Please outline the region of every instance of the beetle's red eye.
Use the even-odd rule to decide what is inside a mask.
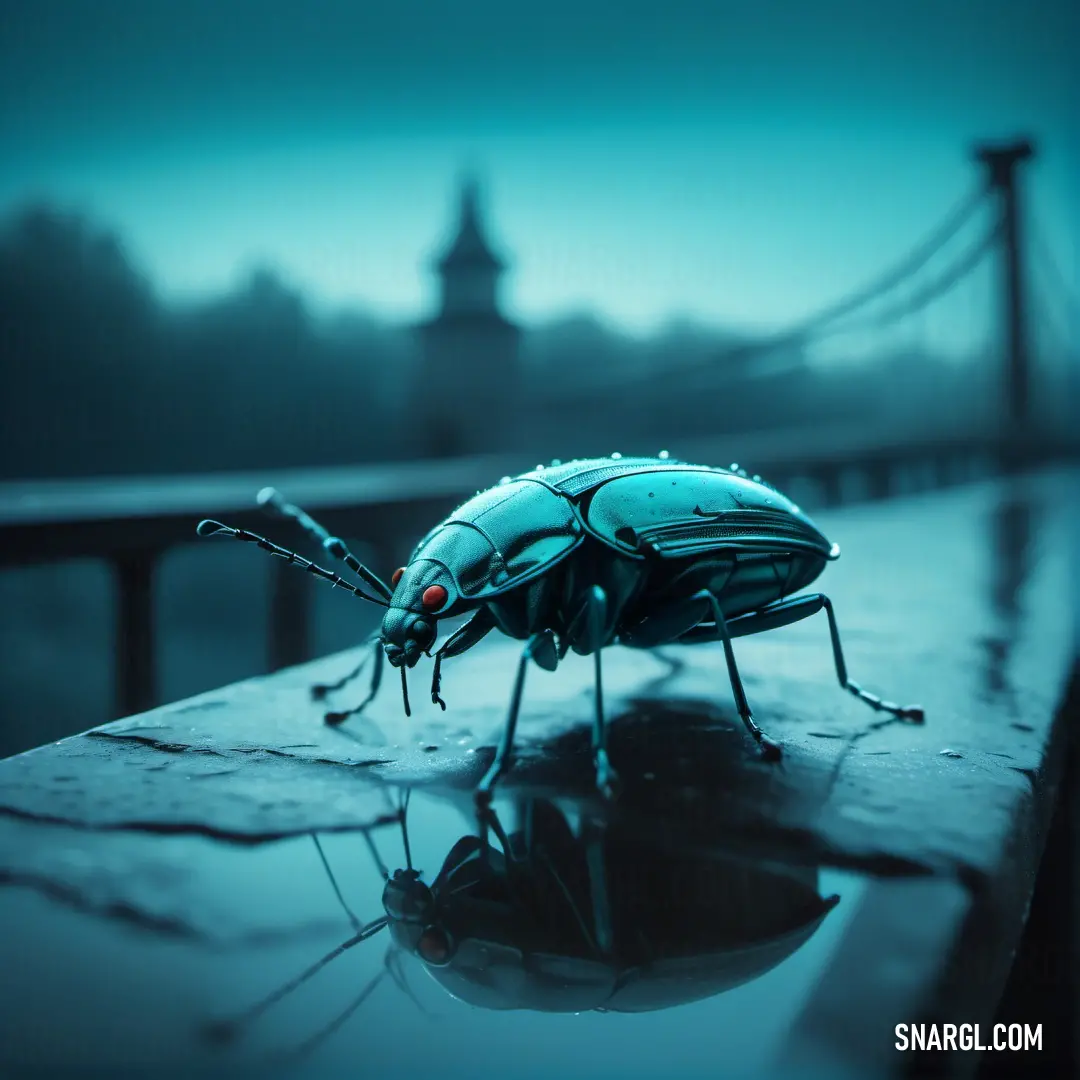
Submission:
[[[405,567],[400,567],[394,571],[391,580],[391,586],[396,588],[404,572]]]
[[[426,609],[434,611],[442,607],[445,603],[448,597],[448,592],[444,586],[436,584],[430,586],[424,590],[421,599],[422,606]]]
[[[441,928],[434,926],[428,926],[422,933],[417,943],[417,952],[422,960],[433,966],[443,966],[451,959],[452,946],[447,934]]]

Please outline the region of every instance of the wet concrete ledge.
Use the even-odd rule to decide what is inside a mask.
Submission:
[[[605,658],[605,698],[613,722],[611,755],[625,782],[624,804],[607,807],[593,795],[588,732],[592,687],[592,663],[571,656],[554,674],[530,670],[519,732],[520,757],[506,784],[522,793],[573,798],[600,815],[630,815],[637,828],[667,842],[844,868],[875,876],[848,942],[795,1030],[789,1051],[797,1057],[887,1075],[909,1065],[892,1049],[892,1026],[919,1017],[990,1022],[1018,939],[1062,773],[1070,722],[1064,711],[1075,640],[1072,521],[1062,492],[1075,474],[1047,472],[821,515],[819,521],[844,552],[818,583],[834,602],[851,676],[873,693],[926,708],[926,725],[888,723],[836,685],[824,616],[735,645],[756,719],[786,750],[781,764],[761,762],[738,722],[718,648],[671,649],[662,657],[613,649]],[[327,728],[309,686],[341,677],[362,655],[352,651],[142,714],[0,762],[0,880],[98,914],[196,938],[250,940],[262,930],[187,903],[169,859],[154,848],[154,834],[199,835],[244,845],[365,825],[383,810],[382,785],[428,789],[463,806],[488,763],[504,717],[518,646],[495,640],[444,667],[445,714],[427,703],[425,665],[413,677],[413,718],[403,717],[395,680],[387,679],[371,710],[342,729]],[[349,707],[364,690],[363,681],[336,694],[330,707]],[[860,1040],[836,1020],[847,1010],[858,1011]]]

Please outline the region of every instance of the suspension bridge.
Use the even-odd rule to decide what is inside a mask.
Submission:
[[[776,401],[805,393],[803,443],[810,454],[825,443],[843,442],[849,455],[862,437],[866,455],[879,456],[882,444],[965,440],[982,445],[999,463],[1021,463],[1075,442],[1072,403],[1078,355],[1080,306],[1052,252],[1037,216],[1023,201],[1022,167],[1035,153],[1029,140],[974,148],[973,159],[980,172],[977,181],[923,240],[871,281],[778,332],[744,340],[708,357],[664,363],[662,371],[640,370],[618,382],[627,403],[638,395],[651,415],[680,418],[681,429],[726,431],[725,398],[737,396],[742,412],[761,415],[764,427]],[[570,405],[583,418],[611,411],[610,391],[606,386]],[[856,417],[840,420],[829,411],[849,383]]]

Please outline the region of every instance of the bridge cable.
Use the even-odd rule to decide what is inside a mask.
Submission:
[[[783,337],[804,336],[814,329],[841,317],[893,290],[924,267],[964,226],[985,198],[985,187],[980,186],[962,200],[941,226],[908,255],[870,285],[830,305],[800,323]]]
[[[620,380],[620,387],[652,382],[660,378],[667,380],[673,376],[697,374],[711,369],[716,361],[746,360],[784,346],[802,344],[820,328],[890,292],[924,267],[968,222],[987,196],[987,186],[979,184],[964,196],[936,230],[906,256],[871,284],[833,303],[790,328],[762,339],[739,344],[726,349],[712,359],[667,368],[662,373],[654,371],[638,373]],[[598,395],[606,396],[608,391],[603,389]]]
[[[946,294],[978,266],[999,241],[1002,231],[1000,223],[996,223],[975,243],[971,245],[946,271],[930,281],[910,296],[873,316],[853,322],[841,322],[814,336],[824,337],[847,332],[882,328],[920,311],[937,299]]]
[[[1065,316],[1066,324],[1080,324],[1080,299],[1074,294],[1073,290],[1046,242],[1046,235],[1033,215],[1029,215],[1028,233],[1036,272],[1040,272],[1050,290],[1056,294],[1056,302],[1052,301],[1050,306],[1059,307]]]
[[[981,185],[971,191],[946,218],[942,225],[916,248],[870,285],[837,301],[787,330],[761,341],[744,344],[725,351],[720,359],[748,358],[760,352],[765,352],[783,345],[803,344],[822,327],[843,317],[890,292],[924,267],[967,223],[986,197],[986,188]]]
[[[956,206],[935,231],[905,257],[871,284],[833,303],[790,328],[761,340],[743,343],[724,350],[718,358],[722,361],[750,358],[786,345],[801,344],[820,328],[845,316],[893,290],[920,270],[959,233],[986,198],[986,186],[980,185],[970,191]],[[707,366],[699,363],[685,370],[697,370]]]

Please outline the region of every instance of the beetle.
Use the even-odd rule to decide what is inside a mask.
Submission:
[[[399,814],[408,867],[389,872],[365,827],[364,834],[383,881],[382,916],[363,925],[344,899],[317,837],[313,836],[330,883],[354,929],[354,934],[305,971],[235,1019],[211,1026],[218,1039],[236,1038],[240,1029],[341,955],[387,928],[392,939],[383,966],[341,1017],[322,1030],[330,1032],[369,995],[387,973],[412,997],[403,969],[391,956],[412,956],[449,995],[472,1006],[490,1010],[526,1010],[551,1013],[659,1011],[712,997],[757,979],[789,958],[811,938],[841,897],[821,894],[818,867],[762,864],[722,857],[713,851],[643,841],[636,820],[585,820],[573,830],[567,813],[550,799],[534,798],[518,802],[518,829],[508,834],[493,807],[482,811],[502,850],[471,833],[456,841],[429,885],[412,865],[404,807]]]
[[[684,463],[662,451],[657,457],[579,459],[536,468],[474,495],[434,528],[416,545],[407,565],[395,571],[388,586],[351,553],[344,543],[271,488],[259,493],[260,504],[297,522],[362,581],[367,590],[253,533],[206,519],[197,526],[200,535],[223,535],[246,541],[387,610],[374,640],[374,666],[368,695],[356,709],[327,715],[335,723],[365,708],[379,690],[383,657],[400,671],[405,711],[409,711],[406,673],[423,655],[434,656],[431,701],[446,709],[440,693],[442,661],[463,654],[494,630],[525,642],[516,674],[506,723],[493,762],[475,791],[478,804],[490,804],[493,789],[510,765],[528,663],[552,672],[569,651],[594,658],[595,696],[592,745],[598,789],[611,797],[619,780],[608,758],[601,671],[601,650],[614,644],[647,650],[670,644],[721,643],[738,715],[767,758],[778,759],[782,749],[753,720],[732,647],[733,639],[786,626],[825,610],[839,685],[873,708],[910,722],[923,723],[922,707],[899,705],[868,692],[848,677],[833,605],[824,593],[794,595],[811,584],[840,552],[803,511],[771,485],[734,464],[728,469]],[[439,622],[471,614],[433,653]],[[322,691],[341,688],[357,671]]]

